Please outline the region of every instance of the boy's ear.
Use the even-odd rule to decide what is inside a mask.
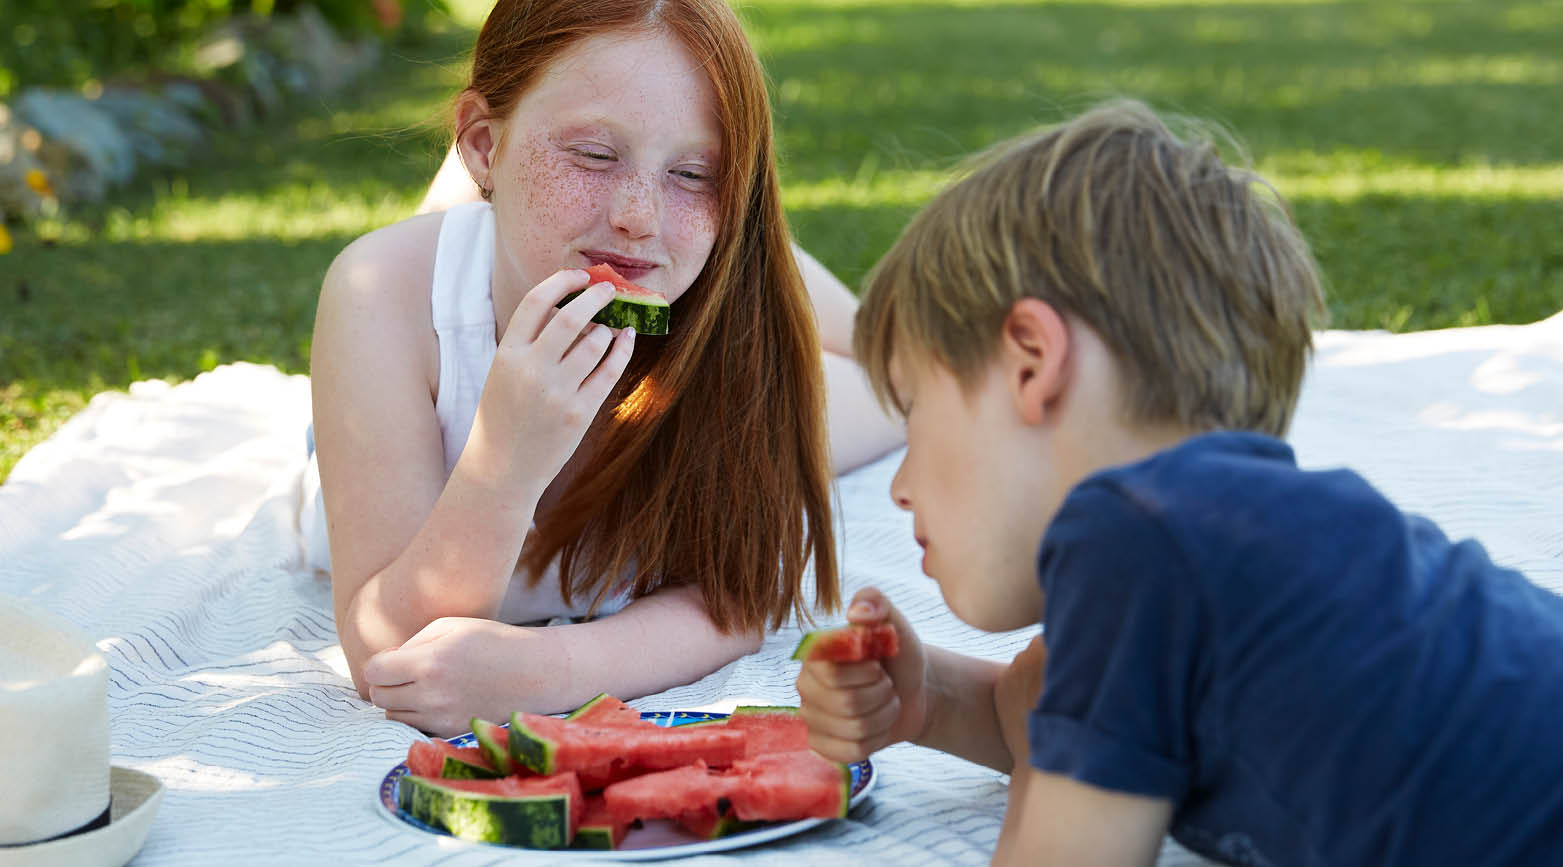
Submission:
[[[457,112],[457,152],[470,177],[480,190],[491,190],[493,185],[491,175],[499,141],[496,120],[490,116],[489,107],[485,97],[473,90],[466,90],[458,97]]]
[[[1000,353],[1012,398],[1023,420],[1029,424],[1040,424],[1066,387],[1069,373],[1070,332],[1066,319],[1051,305],[1036,298],[1024,298],[1014,303],[1004,322],[1000,342]]]

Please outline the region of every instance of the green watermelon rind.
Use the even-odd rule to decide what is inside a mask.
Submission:
[[[505,776],[492,768],[447,755],[444,759],[440,774],[440,778],[451,779],[492,779]]]
[[[564,793],[545,795],[505,796],[491,795],[443,787],[438,781],[412,775],[401,777],[398,787],[398,804],[404,812],[428,826],[445,831],[460,839],[538,849],[558,849],[570,844],[570,795]]]
[[[835,629],[822,629],[807,632],[802,636],[791,657],[795,661],[805,661],[816,645]]]
[[[848,625],[815,630],[805,633],[800,640],[790,659],[797,661],[806,661],[817,645],[836,635],[852,629],[859,624],[846,624]]]
[[[613,839],[615,831],[612,825],[582,825],[577,830],[575,838],[570,847],[574,849],[603,850],[616,850]]]
[[[660,336],[668,334],[670,329],[670,304],[664,299],[654,299],[643,295],[627,293],[616,290],[616,296],[593,316],[591,321],[613,328],[633,327],[638,335]],[[557,305],[562,306],[576,296],[578,292],[567,295]]]
[[[785,714],[791,716],[796,716],[800,710],[795,706],[761,706],[741,705],[734,708],[731,715],[740,716]]]
[[[470,720],[471,729],[484,756],[488,759],[500,776],[505,776],[516,772],[511,758],[509,743],[515,736],[504,735],[502,727],[494,723],[475,717]],[[499,740],[502,735],[504,740]]]
[[[519,712],[512,714],[509,730],[508,755],[513,762],[526,767],[538,774],[547,775],[554,773],[557,742],[532,730],[526,724]]]
[[[851,766],[843,763],[833,762],[839,769],[842,780],[840,801],[841,805],[836,818],[845,817],[850,809],[853,790],[853,776]]]
[[[718,819],[708,833],[703,833],[681,819],[675,821],[683,830],[700,841],[709,841],[753,830],[767,824],[766,822],[741,820],[731,815],[726,815]]]
[[[608,693],[602,692],[586,702],[564,717],[567,720],[574,721],[586,716],[594,709],[598,706],[610,700],[617,700]]]

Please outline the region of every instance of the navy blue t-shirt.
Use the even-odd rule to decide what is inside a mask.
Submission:
[[[1144,461],[1094,474],[1071,491],[1043,539],[1039,558],[1048,656],[1043,694],[1030,722],[1032,764],[1102,788],[1169,799],[1175,804],[1170,832],[1184,846],[1219,861],[1259,865],[1563,865],[1563,599],[1496,565],[1474,541],[1453,544],[1429,521],[1402,513],[1355,473],[1300,471],[1287,444],[1258,434],[1216,433],[1196,437]]]

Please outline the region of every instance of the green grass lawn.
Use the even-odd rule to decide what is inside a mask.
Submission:
[[[1230,128],[1289,200],[1327,275],[1333,327],[1402,330],[1534,320],[1563,309],[1563,51],[1563,5],[1553,0],[1416,0],[1409,2],[1126,0],[1119,2],[752,0],[740,6],[772,79],[787,207],[799,240],[853,285],[964,154],[1042,122],[1056,121],[1109,95],[1136,95],[1158,108],[1214,120]],[[15,251],[0,258],[0,475],[95,393],[143,378],[187,379],[220,363],[247,359],[307,373],[315,294],[327,263],[354,236],[412,212],[445,143],[440,122],[482,9],[465,0],[462,23],[411,48],[397,49],[365,86],[295,115],[213,141],[210,157],[179,176],[142,179],[100,207],[17,235]]]

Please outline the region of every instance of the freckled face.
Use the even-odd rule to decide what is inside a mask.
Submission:
[[[720,166],[721,137],[710,80],[677,39],[660,32],[637,34],[607,34],[587,38],[557,58],[500,126],[501,137],[491,177],[499,243],[495,277],[496,303],[502,291],[512,302],[556,270],[607,262],[627,278],[676,300],[700,274],[713,246],[719,214],[714,178]]]

